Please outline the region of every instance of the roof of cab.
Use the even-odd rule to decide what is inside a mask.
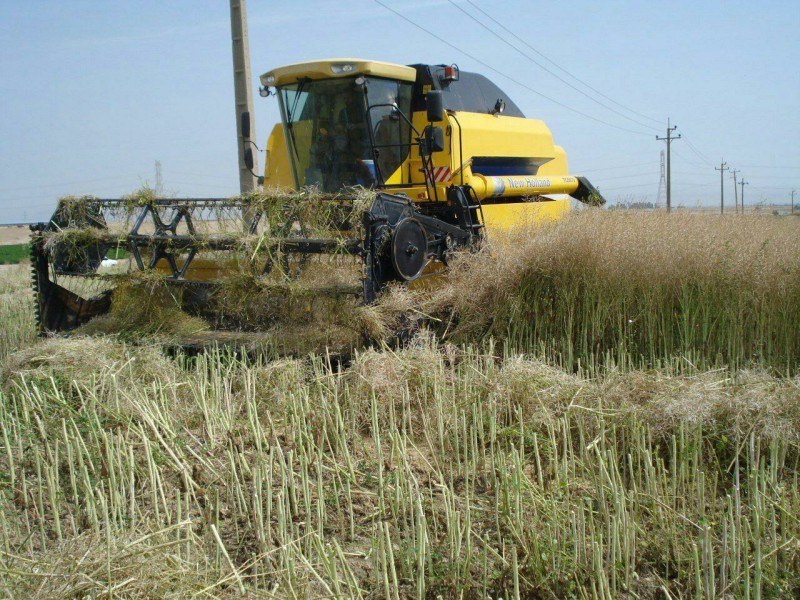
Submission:
[[[416,70],[412,67],[385,62],[348,58],[338,58],[298,63],[277,68],[261,75],[260,80],[263,86],[280,86],[294,83],[301,79],[324,79],[351,76],[356,74],[367,75],[412,82],[416,80]],[[345,65],[352,65],[352,69],[341,70]],[[336,67],[340,68],[339,73],[333,71]],[[268,81],[270,77],[274,79]]]

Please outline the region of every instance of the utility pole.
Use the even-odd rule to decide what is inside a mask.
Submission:
[[[256,189],[256,178],[246,166],[244,160],[245,141],[242,135],[241,122],[241,116],[245,111],[250,115],[251,131],[254,132],[253,121],[253,101],[249,55],[249,48],[246,11],[246,0],[230,0],[231,30],[235,101],[235,110],[239,168],[240,192],[246,193]],[[250,140],[255,141],[255,134],[251,133]]]
[[[676,139],[680,139],[681,135],[679,133],[676,138],[671,136],[672,132],[676,130],[677,126],[670,127],[670,122],[668,118],[668,123],[665,137],[656,136],[656,139],[660,141],[666,141],[666,201],[667,213],[671,212],[671,182],[670,159],[670,146],[672,141]]]
[[[736,175],[736,174],[740,171],[736,169],[732,169],[731,171],[734,182],[735,204],[735,213],[738,214],[738,193]]]
[[[720,177],[721,191],[720,204],[721,214],[724,214],[724,185],[723,176],[725,171],[729,170],[729,168],[724,160],[721,160],[720,167],[714,169],[720,171]]]
[[[156,160],[155,163],[155,194],[157,198],[161,198],[163,195],[163,190],[162,167],[160,161]]]
[[[744,185],[750,184],[747,182],[742,178],[739,183],[741,187],[741,193],[740,198],[742,213],[743,216],[744,214]]]
[[[661,150],[660,155],[660,175],[659,186],[656,201],[656,207],[659,207],[662,197],[663,191],[666,185],[665,172],[665,154],[664,150]]]
[[[796,191],[797,190],[792,190],[791,195],[791,214],[794,214],[794,198]]]

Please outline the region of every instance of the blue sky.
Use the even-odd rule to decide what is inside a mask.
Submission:
[[[495,81],[529,117],[543,119],[567,152],[572,173],[585,173],[610,200],[656,200],[662,134],[669,116],[685,137],[673,145],[673,194],[676,205],[719,202],[719,175],[714,169],[722,157],[751,183],[745,189],[746,202],[784,202],[800,182],[800,2],[536,2],[517,0],[471,1],[548,58],[626,109],[621,108],[570,79],[462,0],[452,0],[498,34],[499,39],[446,0],[381,0],[386,4],[487,65],[513,78],[513,82],[401,19],[372,0],[298,0],[294,2],[248,1],[251,64],[256,87],[257,75],[282,64],[327,57],[363,57],[402,63],[458,63],[462,69],[482,72]],[[112,198],[154,181],[154,161],[161,160],[165,189],[175,196],[228,196],[238,190],[228,2],[204,0],[149,1],[32,0],[0,3],[0,222],[29,221],[48,217],[58,196],[89,193]],[[256,96],[256,133],[260,144],[278,118],[275,99]],[[596,99],[640,123],[621,117],[557,80],[499,38],[507,40]],[[726,174],[726,203],[732,203],[733,183]],[[565,108],[526,89],[530,88],[573,109]]]

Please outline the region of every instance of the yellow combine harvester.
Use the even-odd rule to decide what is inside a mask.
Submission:
[[[33,234],[32,255],[39,327],[42,333],[74,328],[109,309],[114,285],[109,282],[93,295],[67,283],[75,280],[110,281],[126,273],[104,274],[100,262],[112,247],[129,252],[124,272],[159,270],[167,281],[181,287],[185,305],[206,313],[216,292],[212,280],[226,277],[237,268],[275,284],[296,280],[311,258],[333,257],[329,264],[339,265],[345,256],[356,260],[357,293],[362,303],[371,304],[389,282],[411,282],[441,268],[454,250],[476,246],[494,230],[561,217],[569,209],[569,196],[585,203],[601,204],[605,201],[586,179],[568,173],[566,154],[541,120],[528,119],[498,87],[480,74],[461,72],[456,65],[401,65],[356,59],[334,59],[284,66],[261,75],[261,96],[277,96],[282,118],[267,140],[262,193],[234,199],[85,199],[61,203],[49,223],[38,224]],[[252,171],[255,167],[248,140],[244,161]],[[249,115],[243,114],[243,136],[249,138]],[[222,319],[220,328],[237,326]],[[236,222],[236,232],[223,226]],[[235,261],[225,255],[240,254]]]
[[[340,59],[297,64],[270,71],[261,77],[263,95],[276,88],[283,123],[275,126],[268,140],[264,185],[287,187],[318,186],[329,193],[357,183],[408,196],[415,204],[440,203],[429,208],[435,213],[442,204],[457,204],[463,194],[481,202],[487,228],[509,226],[524,220],[558,217],[568,209],[568,199],[550,200],[544,195],[571,195],[580,201],[596,201],[600,197],[585,179],[569,175],[565,151],[554,143],[550,131],[541,120],[526,119],[518,107],[496,86],[482,75],[460,72],[457,66],[402,65],[352,59]]]

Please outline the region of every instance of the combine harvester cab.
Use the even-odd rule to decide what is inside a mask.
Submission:
[[[480,74],[461,73],[455,65],[401,65],[353,59],[336,59],[286,66],[262,75],[262,96],[277,96],[282,118],[268,138],[262,191],[232,199],[160,199],[146,192],[126,199],[63,199],[49,222],[33,227],[32,260],[38,327],[41,334],[91,327],[90,322],[114,310],[120,287],[160,286],[182,311],[202,316],[213,330],[230,332],[214,339],[240,340],[232,332],[245,332],[244,339],[268,331],[287,337],[277,324],[291,321],[314,330],[333,323],[345,330],[373,335],[376,325],[363,322],[368,311],[359,310],[376,302],[389,284],[407,285],[440,272],[453,251],[478,246],[488,233],[514,226],[528,226],[566,214],[570,197],[592,205],[605,202],[586,179],[568,174],[566,156],[542,121],[527,118],[501,90]],[[111,270],[100,266],[109,254],[121,259]],[[253,156],[246,139],[245,163],[253,170]]]

